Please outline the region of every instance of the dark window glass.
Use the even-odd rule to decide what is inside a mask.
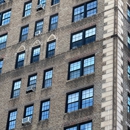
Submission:
[[[22,67],[24,65],[25,53],[26,52],[20,52],[22,53],[18,53],[17,56],[16,64],[16,68]]]
[[[69,72],[69,79],[72,79],[80,77],[80,76],[89,74],[94,73],[94,55],[93,57],[85,58],[86,59],[82,59],[79,61],[75,61],[77,62],[70,63]]]
[[[127,104],[129,114],[130,112],[130,95],[128,95],[128,103]]]
[[[64,130],[92,130],[92,122],[88,122],[88,123],[79,124],[72,127],[67,128]]]
[[[42,101],[41,107],[41,111],[40,116],[41,114],[40,120],[44,120],[49,118],[49,113],[50,105],[50,101],[44,101],[43,103]]]
[[[128,21],[130,22],[130,7],[128,7],[127,12]]]
[[[31,63],[36,62],[40,61],[39,60],[40,52],[40,47],[35,47],[37,48],[33,48],[32,50]]]
[[[83,18],[92,16],[96,14],[97,12],[97,1],[91,1],[93,2],[85,3],[85,4],[74,8],[73,18],[73,22],[75,22],[83,19]]]
[[[76,91],[78,92],[72,93],[67,95],[67,112],[70,112],[75,111],[81,108],[86,108],[93,105],[93,88],[89,88],[89,89],[82,90]]]
[[[20,41],[24,41],[27,40],[29,28],[29,26],[24,26],[26,27],[22,27],[21,30]]]
[[[38,4],[40,5],[40,4],[45,6],[46,4],[46,0],[38,0]]]
[[[16,123],[17,114],[17,110],[9,112],[8,120],[7,125],[7,130],[10,130],[15,129]]]
[[[1,17],[0,21],[0,25],[5,25],[10,23],[11,11],[11,10],[4,12],[0,14],[0,19]]]
[[[19,97],[20,93],[21,81],[22,80],[16,80],[18,81],[14,81],[13,84],[12,97],[13,98]]]
[[[32,2],[27,2],[29,3],[25,3],[24,8],[24,12],[23,17],[29,16],[31,14]]]
[[[35,31],[35,35],[37,35],[37,33],[41,33],[43,30],[43,20],[39,21],[37,21],[36,24]]]
[[[128,77],[130,80],[130,63],[128,63],[127,74],[128,72]]]
[[[55,30],[57,28],[58,22],[58,13],[57,15],[51,16],[50,19],[50,29],[48,30]]]
[[[25,107],[25,113],[24,118],[27,117],[28,117],[32,118],[33,116],[33,105]]]
[[[2,36],[0,36],[0,50],[5,48],[6,46],[7,38],[7,34],[6,34]]]
[[[52,0],[52,5],[56,4],[60,2],[60,0]]]
[[[33,76],[29,76],[28,86],[35,85],[36,85],[37,77],[37,75],[31,75]]]
[[[2,73],[3,61],[4,60],[0,60],[0,73]]]
[[[130,34],[128,32],[127,44],[128,42],[128,46],[130,49]]]
[[[53,70],[47,70],[46,72],[45,70],[44,77],[44,86],[42,87],[46,88],[52,86],[52,80]]]
[[[71,49],[72,49],[82,46],[82,45],[90,43],[95,41],[96,39],[96,27],[93,27],[86,30],[83,30],[83,31],[73,34],[72,33],[71,44]]]
[[[0,0],[0,4],[4,3],[6,1],[4,0]]]
[[[48,58],[54,56],[55,52],[55,48],[56,42],[54,41],[47,44],[47,51],[46,58]]]

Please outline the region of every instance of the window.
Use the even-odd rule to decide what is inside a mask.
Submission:
[[[43,30],[43,20],[39,20],[41,21],[37,21],[35,27],[35,35],[37,35],[37,33],[41,33]]]
[[[72,49],[82,46],[82,45],[90,43],[95,41],[96,39],[96,27],[92,27],[90,28],[85,30],[72,34],[71,39],[71,49]]]
[[[2,73],[3,61],[3,59],[0,59],[0,73]]]
[[[29,76],[28,85],[28,86],[35,85],[36,85],[37,78],[37,74],[36,74]]]
[[[46,0],[38,0],[38,5],[42,5],[45,6],[46,4]]]
[[[8,10],[8,11],[1,13],[0,14],[0,25],[5,25],[10,23],[11,11],[12,10]]]
[[[67,97],[67,107],[66,110],[67,108],[66,112],[70,112],[75,111],[82,108],[86,108],[93,105],[93,88],[89,88],[89,89],[80,90],[76,92],[68,94]]]
[[[0,50],[5,48],[6,47],[7,35],[7,34],[0,36]]]
[[[97,12],[97,1],[96,0],[88,3],[86,3],[84,4],[74,8],[73,15],[73,22],[79,21],[80,20],[86,17],[89,17],[95,15]]]
[[[0,0],[0,4],[4,3],[6,1],[4,0]]]
[[[25,2],[24,9],[23,17],[29,16],[31,14],[32,2],[30,1],[26,3]]]
[[[32,50],[31,63],[36,62],[40,61],[39,60],[40,52],[40,47],[36,47],[32,49]]]
[[[86,123],[79,124],[71,127],[69,127],[64,130],[92,130],[92,122],[88,122]]]
[[[57,28],[58,22],[58,14],[55,15],[50,17],[50,25],[49,30],[55,30]]]
[[[129,114],[130,112],[130,95],[128,95],[128,105],[127,103],[128,109]]]
[[[19,97],[20,93],[21,81],[22,80],[18,80],[13,82],[13,86],[11,98],[14,98]]]
[[[28,117],[32,118],[33,116],[33,105],[29,105],[31,106],[27,106],[25,107],[24,118]]]
[[[47,49],[46,58],[48,58],[54,56],[55,52],[55,48],[56,42],[54,41],[50,42],[47,44]]]
[[[45,101],[41,103],[40,116],[40,120],[44,120],[49,118],[49,113],[50,105],[50,101]]]
[[[130,80],[130,63],[128,63],[127,74],[128,72],[128,77]]]
[[[27,26],[22,27],[21,29],[20,40],[21,42],[27,40],[29,28],[28,24]]]
[[[60,0],[52,0],[52,5],[56,4],[60,2]]]
[[[21,52],[17,54],[16,65],[15,69],[16,68],[18,68],[23,66],[24,65],[25,53],[26,52]]]
[[[128,5],[127,13],[127,17],[129,22],[130,22],[130,7]]]
[[[127,44],[128,42],[128,46],[130,49],[130,34],[128,32]]]
[[[17,110],[13,110],[15,111],[10,111],[8,116],[7,129],[8,130],[10,130],[15,129],[16,123],[17,114]]]
[[[52,69],[50,70],[45,71],[44,76],[44,83],[43,87],[46,88],[52,86],[52,80],[53,70]]]
[[[72,79],[80,77],[80,76],[89,74],[94,73],[94,56],[87,58],[76,61],[77,62],[70,63],[69,68],[69,78],[67,79]]]

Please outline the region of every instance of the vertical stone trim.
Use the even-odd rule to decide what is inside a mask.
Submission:
[[[114,42],[113,38],[110,37],[114,34],[114,1],[116,0],[104,0],[104,33],[103,38],[107,38],[107,40],[104,40],[103,43],[103,56],[102,63],[103,61],[102,73],[103,71],[102,80],[102,96],[101,111],[102,109],[101,116],[102,120],[101,125],[101,129],[104,130],[113,130],[113,72],[113,56],[114,58],[113,54],[114,46],[113,47]]]
[[[122,87],[123,83],[123,44],[118,38],[117,53],[117,125],[116,130],[123,130],[123,124],[122,126],[123,118],[123,114],[122,116],[123,108],[123,104],[122,106],[123,100],[123,95],[122,97],[123,93],[122,95],[123,91],[123,85]],[[118,9],[119,7],[118,14],[118,36],[123,42],[123,14],[122,16],[123,12],[123,0],[118,0]]]

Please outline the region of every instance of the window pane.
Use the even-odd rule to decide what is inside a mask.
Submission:
[[[23,61],[25,56],[25,53],[21,53],[23,54],[19,54],[18,57],[18,61]]]
[[[50,30],[53,30],[57,28],[58,19],[58,15],[54,16],[52,16],[51,19],[50,26]]]
[[[92,122],[88,123],[80,125],[80,130],[92,130]]]
[[[84,18],[84,5],[81,6],[74,9],[74,22],[78,21]]]
[[[27,40],[29,27],[28,26],[23,28],[22,29],[21,33],[21,37],[20,41],[24,41]]]
[[[93,88],[85,90],[82,91],[82,108],[85,108],[93,105]]]
[[[26,4],[25,3],[25,7],[24,12],[25,10],[24,15],[24,16],[28,16],[32,13],[31,12],[32,3],[31,2]]]
[[[80,69],[81,63],[81,61],[80,61],[70,64],[70,71],[74,71],[75,70]]]
[[[36,84],[37,75],[33,76],[32,75],[29,79],[29,86],[35,84]]]
[[[10,21],[11,11],[6,11],[8,12],[3,13],[2,20],[2,25],[5,25],[9,23]]]
[[[0,37],[0,49],[2,49],[6,47],[7,35],[8,34],[1,36]]]
[[[21,81],[18,81],[14,82],[14,90],[19,89],[21,85]]]
[[[33,56],[36,56],[40,54],[40,47],[33,50]]]
[[[128,111],[130,114],[130,96],[128,96],[128,104],[127,102],[128,106]]]
[[[43,27],[43,20],[36,23],[36,31],[41,31],[42,33]]]
[[[75,127],[68,128],[65,130],[78,130],[76,125]]]
[[[73,111],[78,110],[78,105],[79,97],[79,93],[77,93],[79,92],[68,95],[68,108],[67,112],[69,112]]]
[[[52,86],[52,77],[53,71],[51,70],[45,72],[44,87],[48,87]]]
[[[0,68],[2,68],[3,64],[3,60],[0,60]]]
[[[42,103],[42,107],[41,112],[42,110],[41,119],[42,120],[44,120],[49,118],[49,111],[50,105],[50,101],[47,101]]]
[[[14,112],[10,112],[9,114],[8,127],[7,129],[10,130],[14,129],[16,124],[17,111],[12,111]]]
[[[94,71],[94,57],[91,57],[84,60],[84,75],[93,73]]]
[[[46,0],[39,0],[39,4],[45,4],[46,2]]]
[[[86,29],[85,36],[86,38],[92,36],[96,34],[96,28],[95,27],[87,30]]]
[[[52,0],[52,5],[59,3],[60,0]]]
[[[127,11],[128,21],[130,21],[130,10],[129,6]]]
[[[26,112],[25,110],[26,114],[25,112],[25,117],[31,117],[32,119],[33,111],[33,106],[28,106],[30,107],[26,107]]]
[[[48,43],[47,50],[47,58],[52,57],[55,53],[55,43],[57,42],[50,42],[52,43]]]
[[[87,4],[87,10],[90,10],[97,7],[97,1],[93,1],[93,2]]]

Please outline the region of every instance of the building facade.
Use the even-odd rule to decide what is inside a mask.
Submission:
[[[0,130],[130,130],[130,75],[130,30],[130,0],[30,0],[0,0]]]

